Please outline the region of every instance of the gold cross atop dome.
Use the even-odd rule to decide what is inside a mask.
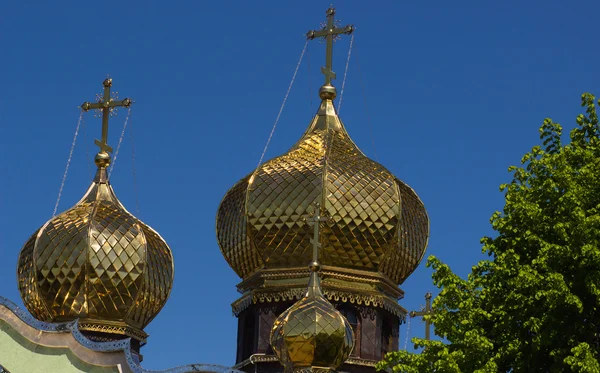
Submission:
[[[71,208],[53,217],[39,228],[25,244],[19,255],[18,270],[19,289],[25,305],[36,319],[46,322],[66,322],[76,320],[78,329],[91,339],[121,340],[126,336],[134,338],[131,347],[134,352],[139,351],[139,346],[145,344],[147,336],[143,329],[155,318],[166,302],[172,289],[174,268],[171,250],[165,240],[154,230],[127,211],[116,195],[108,179],[107,167],[110,163],[109,152],[113,150],[107,145],[108,129],[108,117],[116,106],[129,107],[133,101],[127,98],[118,102],[110,93],[112,81],[109,77],[103,82],[104,94],[94,103],[85,102],[81,106],[81,110],[100,109],[103,115],[102,139],[95,142],[101,148],[95,159],[98,168],[95,176],[85,195]]]
[[[313,246],[313,256],[312,261],[309,266],[311,271],[318,272],[320,266],[318,260],[318,250],[320,249],[321,245],[319,241],[320,223],[323,222],[328,222],[332,219],[321,214],[320,203],[314,203],[315,211],[313,215],[305,219],[308,225],[314,227],[313,232],[313,238],[309,241]]]
[[[339,366],[347,359],[354,347],[354,332],[348,321],[325,297],[322,291],[318,272],[320,268],[318,258],[320,226],[320,222],[330,222],[330,218],[321,213],[321,206],[318,202],[314,204],[314,212],[308,217],[304,218],[305,222],[313,227],[313,237],[310,241],[313,248],[313,259],[309,266],[310,274],[307,291],[303,298],[283,312],[275,321],[271,330],[270,341],[274,352],[287,372],[324,373],[334,373]]]
[[[112,78],[106,78],[103,83],[104,90],[103,95],[96,103],[84,102],[81,106],[81,110],[88,111],[92,109],[98,109],[102,111],[102,135],[101,140],[95,140],[95,144],[100,147],[100,153],[108,154],[114,150],[108,144],[108,120],[115,107],[130,107],[133,102],[130,98],[126,98],[117,102],[111,95]]]
[[[331,7],[326,11],[327,23],[321,30],[311,30],[306,35],[307,39],[312,40],[321,37],[326,40],[326,67],[321,67],[321,71],[325,76],[325,83],[321,88],[320,93],[321,99],[334,99],[336,94],[335,88],[332,86],[331,81],[336,78],[336,74],[332,69],[333,45],[334,39],[340,35],[345,34],[351,34],[355,29],[353,25],[348,25],[344,27],[336,27],[334,18],[335,14],[335,8]],[[324,94],[327,97],[323,97]]]

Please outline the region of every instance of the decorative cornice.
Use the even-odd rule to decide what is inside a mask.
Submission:
[[[365,293],[323,288],[323,292],[327,300],[369,306],[384,308],[389,312],[399,317],[404,321],[408,311],[401,306],[392,299],[381,294]],[[232,303],[232,310],[234,315],[237,316],[252,304],[278,302],[298,300],[302,298],[307,290],[303,288],[288,289],[268,291],[259,291],[249,292],[236,301]]]
[[[235,369],[213,364],[192,364],[159,371],[143,369],[135,359],[131,351],[131,339],[129,338],[118,341],[104,342],[94,342],[84,336],[81,332],[78,325],[78,320],[61,323],[48,323],[37,320],[21,309],[16,306],[13,302],[4,297],[0,296],[0,305],[7,309],[24,323],[40,332],[55,333],[70,333],[74,340],[82,346],[95,352],[114,352],[123,353],[129,369],[134,373],[191,373],[195,372],[218,373],[244,373]],[[7,370],[0,366],[0,373]]]
[[[262,354],[253,354],[248,358],[237,364],[232,367],[232,369],[240,369],[250,364],[263,363],[278,362],[278,358],[274,355]],[[359,358],[354,358],[350,357],[343,363],[345,364],[358,365],[362,366],[375,367],[378,361]],[[299,371],[293,371],[296,373]]]
[[[293,373],[335,373],[335,370],[334,370],[330,368],[307,367],[305,368],[300,368],[294,369],[289,372]]]
[[[275,355],[259,354],[253,354],[248,358],[233,366],[232,369],[238,369],[238,370],[248,365],[258,363],[277,362],[279,361]]]
[[[149,335],[139,329],[135,329],[127,325],[115,325],[107,323],[97,322],[89,322],[86,320],[82,320],[78,322],[78,329],[81,331],[87,331],[98,332],[102,333],[123,335],[134,338],[141,342],[142,344],[146,343],[148,336]]]
[[[360,270],[330,266],[323,266],[320,272],[324,285],[329,279],[368,285],[377,288],[391,297],[402,299],[405,293],[386,276],[378,272]],[[308,278],[309,272],[306,267],[299,267],[297,268],[275,269],[264,269],[256,271],[255,273],[237,285],[238,292],[243,294],[251,290],[266,286],[265,283],[275,282],[278,280],[286,280]]]
[[[378,361],[365,359],[359,358],[350,358],[345,361],[345,364],[349,364],[356,365],[372,367],[376,367]]]

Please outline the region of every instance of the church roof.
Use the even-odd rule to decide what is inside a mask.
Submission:
[[[0,346],[0,359],[3,364],[0,368],[10,373],[25,371],[31,373],[65,372],[108,373],[120,372],[125,373],[150,373],[156,371],[143,369],[132,352],[130,339],[110,342],[96,342],[89,339],[81,333],[77,320],[60,323],[49,323],[36,320],[9,300],[0,296]],[[206,364],[190,364],[160,371],[163,373],[190,373],[194,372],[217,373],[243,373],[237,370],[218,365]]]
[[[294,268],[309,262],[311,233],[304,220],[315,202],[319,202],[331,218],[331,223],[325,226],[321,233],[320,240],[323,246],[321,261],[323,265],[381,272],[399,285],[415,270],[424,255],[429,231],[428,218],[423,204],[413,190],[383,166],[365,156],[351,139],[336,112],[331,98],[324,98],[317,113],[302,138],[286,153],[263,164],[232,187],[223,198],[217,214],[217,236],[223,254],[230,265],[240,277],[247,278],[259,269]]]
[[[261,270],[298,268],[310,260],[310,231],[304,220],[314,204],[319,203],[331,220],[322,230],[319,239],[323,247],[321,261],[324,266],[381,273],[396,284],[400,284],[416,269],[423,257],[429,236],[429,220],[423,204],[413,189],[396,177],[382,165],[368,158],[351,139],[337,113],[333,103],[337,93],[332,81],[336,74],[332,71],[332,56],[333,40],[341,34],[351,34],[354,30],[354,26],[337,27],[334,19],[335,9],[327,9],[327,24],[320,30],[308,31],[307,39],[323,38],[326,42],[326,66],[321,69],[325,77],[325,83],[319,90],[321,103],[317,113],[302,137],[288,152],[262,164],[232,187],[225,195],[219,207],[216,220],[217,237],[222,253],[232,268],[241,278],[246,279]]]
[[[19,289],[25,305],[32,315],[41,321],[60,322],[78,319],[80,329],[95,332],[131,336],[144,343],[147,336],[143,330],[159,312],[167,301],[172,287],[174,271],[171,250],[159,234],[127,211],[117,198],[109,182],[107,172],[111,159],[108,153],[113,150],[107,145],[108,119],[112,106],[130,106],[131,100],[116,101],[110,96],[111,78],[104,81],[105,96],[97,104],[83,103],[83,110],[97,108],[103,111],[103,123],[102,140],[96,142],[101,148],[95,159],[98,169],[95,177],[85,196],[72,208],[52,218],[34,233],[24,246],[19,255],[18,272]]]

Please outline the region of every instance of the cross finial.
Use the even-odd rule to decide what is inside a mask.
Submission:
[[[321,99],[334,99],[336,95],[335,89],[330,82],[337,77],[332,68],[333,46],[333,41],[342,34],[351,34],[355,29],[353,25],[348,25],[344,27],[336,27],[334,16],[335,16],[335,8],[331,7],[326,12],[327,22],[321,30],[311,30],[305,36],[310,40],[321,37],[326,40],[326,63],[325,67],[321,67],[321,71],[325,76],[325,83],[321,88],[320,93]]]
[[[320,223],[331,221],[327,216],[321,215],[320,207],[320,203],[316,202],[314,205],[314,214],[304,219],[309,225],[314,227],[313,233],[313,237],[310,241],[313,247],[313,257],[309,267],[313,272],[318,272],[320,268],[320,265],[318,261],[318,257],[319,249],[321,245],[319,241]]]
[[[409,314],[411,318],[418,317],[422,317],[428,315],[433,315],[433,310],[431,306],[431,302],[432,294],[428,291],[425,296],[426,303],[425,307],[421,307],[421,311],[411,311]],[[426,340],[430,340],[430,334],[431,322],[428,318],[425,321],[426,330],[425,337]]]
[[[104,91],[102,97],[99,97],[98,101],[94,103],[88,102],[84,102],[81,106],[82,111],[88,111],[96,108],[102,112],[102,135],[101,140],[95,140],[95,144],[101,149],[96,158],[96,162],[99,167],[106,167],[110,162],[110,158],[108,154],[114,150],[108,144],[108,120],[116,107],[130,107],[133,102],[129,97],[119,101],[116,101],[116,97],[111,97],[112,78],[106,78],[103,82]]]

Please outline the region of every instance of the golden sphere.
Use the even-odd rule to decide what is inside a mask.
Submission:
[[[330,85],[323,85],[319,90],[319,97],[323,100],[333,100],[336,98],[337,92],[335,87]]]
[[[96,155],[94,160],[97,167],[100,167],[107,168],[111,161],[110,155],[105,152],[101,152],[97,154]]]
[[[319,263],[314,261],[309,264],[309,270],[312,272],[316,272],[320,271],[321,267]]]

